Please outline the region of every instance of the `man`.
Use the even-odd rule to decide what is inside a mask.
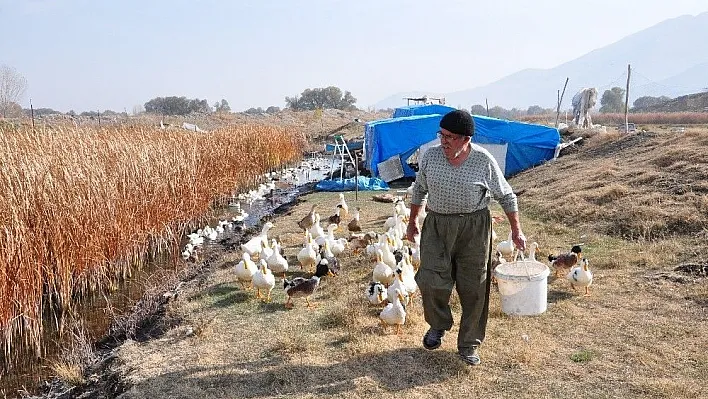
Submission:
[[[407,236],[408,241],[420,240],[421,265],[415,277],[421,292],[425,319],[430,327],[423,339],[424,348],[432,350],[438,348],[446,331],[450,330],[454,323],[448,302],[454,285],[458,293],[462,309],[457,345],[461,359],[472,366],[480,363],[478,348],[484,340],[487,320],[491,279],[491,271],[488,267],[491,261],[491,215],[488,206],[492,196],[500,203],[510,222],[514,244],[518,249],[525,250],[526,241],[519,222],[517,199],[495,160],[488,151],[470,141],[474,131],[474,119],[464,110],[454,110],[443,116],[438,134],[442,146],[430,148],[422,158],[413,190]],[[421,229],[417,221],[417,216],[425,199],[428,214]]]

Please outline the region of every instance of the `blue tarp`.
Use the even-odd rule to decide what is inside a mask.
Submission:
[[[355,182],[358,182],[358,191],[387,191],[389,187],[386,182],[378,178],[371,178],[363,176],[359,176],[358,181],[354,178],[341,179],[325,180],[318,182],[315,188],[320,191],[354,191],[356,188]]]
[[[430,104],[426,105],[415,105],[395,108],[392,118],[420,115],[446,114],[451,111],[455,110],[455,108],[439,104]]]
[[[475,134],[472,141],[479,144],[507,144],[505,176],[510,176],[553,158],[555,148],[560,142],[560,136],[557,129],[545,126],[498,119],[475,115]],[[395,155],[400,155],[405,176],[414,178],[415,172],[404,162],[422,145],[436,139],[436,134],[442,114],[385,119],[367,123],[365,130],[366,167],[374,177],[379,175],[377,165]]]

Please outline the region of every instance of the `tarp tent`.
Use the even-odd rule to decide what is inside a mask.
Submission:
[[[557,129],[545,126],[498,119],[474,115],[475,131],[473,142],[489,150],[498,162],[507,177],[553,158],[556,148],[560,142],[560,136]],[[414,177],[416,173],[405,161],[421,147],[425,148],[439,143],[436,133],[439,129],[439,122],[443,115],[435,114],[378,120],[366,123],[365,134],[366,167],[375,178],[380,175],[379,164],[400,161],[403,176]]]
[[[428,104],[424,105],[414,105],[402,107],[395,108],[392,117],[394,118],[412,116],[418,115],[422,115],[445,114],[451,111],[455,110],[455,108],[439,104]]]

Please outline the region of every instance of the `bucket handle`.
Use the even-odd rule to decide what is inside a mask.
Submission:
[[[520,254],[522,261],[524,265],[528,280],[531,281],[531,278],[530,273],[528,268],[528,264],[525,258],[524,252],[520,250],[517,249],[516,254],[514,258],[514,262],[517,262],[518,257]]]

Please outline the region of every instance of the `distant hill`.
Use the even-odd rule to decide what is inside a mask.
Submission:
[[[490,106],[515,107],[524,109],[532,105],[539,105],[543,107],[555,107],[557,90],[561,89],[566,78],[570,78],[563,107],[570,107],[570,98],[582,87],[596,87],[600,94],[613,86],[625,87],[627,64],[631,64],[633,70],[630,91],[630,102],[639,97],[649,95],[654,96],[665,95],[672,97],[697,92],[708,86],[708,52],[702,50],[708,41],[708,12],[695,16],[683,16],[666,20],[656,25],[631,35],[605,47],[590,52],[578,58],[551,69],[525,69],[487,85],[471,89],[442,94],[448,105],[469,107],[475,104],[484,104],[485,98],[489,99]],[[375,108],[389,108],[405,104],[401,98],[410,93],[399,93],[377,103]],[[425,94],[418,91],[412,93]]]

